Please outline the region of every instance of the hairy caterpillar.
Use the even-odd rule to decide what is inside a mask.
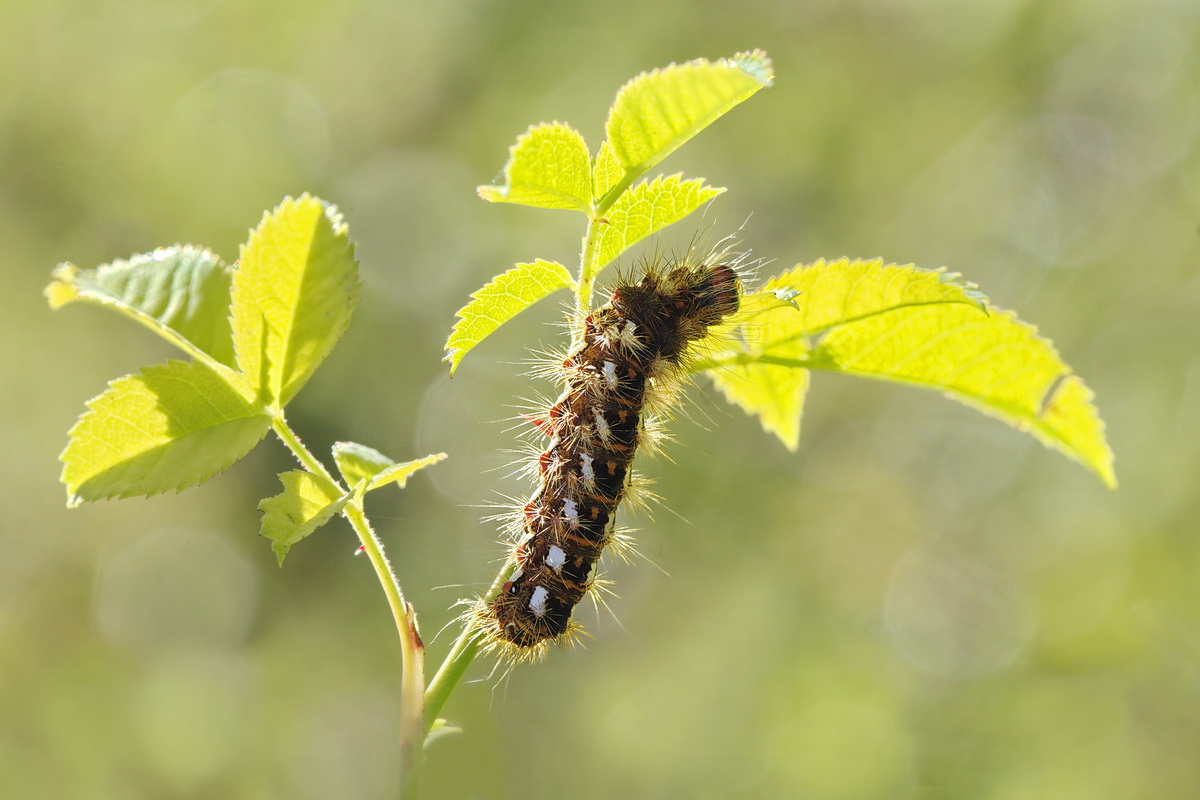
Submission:
[[[571,633],[571,613],[593,584],[592,571],[603,550],[615,537],[615,513],[629,487],[632,460],[644,435],[646,406],[662,396],[665,381],[677,373],[690,345],[739,309],[741,285],[732,265],[692,265],[684,261],[649,269],[639,282],[615,286],[610,302],[584,318],[580,340],[556,370],[565,390],[535,424],[550,442],[536,459],[537,489],[522,509],[515,527],[518,539],[511,557],[515,570],[492,599],[478,602],[471,613],[485,646],[506,650],[519,659],[537,658],[548,643]]]

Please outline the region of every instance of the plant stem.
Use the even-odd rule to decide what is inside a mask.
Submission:
[[[401,712],[399,740],[402,758],[404,797],[415,798],[421,764],[425,730],[423,723],[424,713],[424,646],[417,628],[415,611],[404,599],[398,580],[385,553],[382,544],[372,529],[361,507],[355,501],[347,502],[344,513],[358,535],[364,551],[374,567],[392,611],[401,643]]]
[[[462,632],[436,674],[431,681],[425,693],[425,705],[423,729],[426,734],[430,732],[436,722],[441,709],[479,651],[477,632],[466,626]]]
[[[469,624],[464,624],[464,628],[431,681],[425,692],[425,714],[424,729],[427,734],[433,727],[442,708],[468,668],[480,651],[479,632]],[[504,582],[510,578],[517,566],[510,561],[506,563],[483,598],[484,601],[490,600],[500,589]]]
[[[591,266],[595,258],[595,253],[598,242],[598,235],[602,225],[609,224],[601,217],[589,217],[586,231],[583,241],[581,256],[581,261],[576,290],[576,307],[578,320],[584,318],[590,311],[591,297],[595,279]],[[577,326],[572,330],[573,339],[579,335],[581,329]],[[579,343],[573,341],[573,346]]]
[[[417,627],[415,611],[405,600],[398,580],[385,554],[382,543],[372,529],[361,506],[361,498],[350,498],[344,507],[343,513],[359,538],[362,548],[373,566],[391,609],[401,643],[401,696],[400,741],[403,775],[403,798],[416,798],[425,732],[424,723],[424,648]],[[312,454],[290,428],[280,409],[272,420],[272,429],[305,468],[337,489],[336,494],[346,494],[345,490]]]

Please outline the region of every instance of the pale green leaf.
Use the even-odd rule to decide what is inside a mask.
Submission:
[[[337,442],[333,448],[333,457],[343,478],[350,487],[358,489],[358,496],[391,483],[396,483],[400,488],[404,488],[410,475],[422,468],[436,463],[446,458],[446,454],[442,453],[431,455],[424,458],[398,464],[375,449],[353,442]]]
[[[602,214],[622,185],[627,186],[696,134],[734,107],[773,81],[771,62],[764,52],[755,51],[714,62],[700,60],[674,65],[637,76],[619,90],[606,123],[606,135],[614,156],[627,174],[609,190],[600,207]]]
[[[561,264],[540,259],[534,262],[518,264],[495,278],[470,296],[474,299],[457,312],[458,319],[445,346],[446,354],[442,360],[449,362],[453,374],[464,355],[481,341],[510,319],[533,304],[559,289],[574,287],[574,280]]]
[[[399,488],[404,488],[409,477],[414,473],[425,467],[438,463],[448,456],[444,453],[438,453],[414,460],[392,465],[374,475],[366,487],[366,491],[370,491],[395,482]]]
[[[81,269],[70,263],[61,264],[53,272],[54,281],[44,290],[52,308],[58,308],[71,302],[80,301],[109,307],[126,314],[178,346],[187,342],[219,363],[232,367],[234,362],[229,315],[231,271],[216,255],[205,249],[190,245],[177,245],[105,264],[95,269]]]
[[[280,494],[262,500],[257,507],[263,512],[260,534],[272,541],[272,546],[280,565],[292,545],[309,535],[327,522],[343,508],[348,498],[325,478],[302,470],[293,470],[278,475],[285,490]]]
[[[338,442],[333,445],[332,454],[336,465],[346,485],[352,488],[362,482],[368,481],[380,472],[395,464],[393,460],[373,448],[354,442]]]
[[[607,139],[602,142],[594,161],[593,170],[593,183],[594,203],[602,198],[618,184],[625,175],[625,169],[616,158],[611,145]]]
[[[803,405],[809,382],[809,371],[798,367],[765,362],[759,359],[769,350],[772,357],[799,360],[807,357],[808,341],[798,330],[799,317],[794,306],[777,299],[773,293],[766,291],[743,297],[743,312],[738,315],[738,340],[736,346],[724,353],[720,347],[707,360],[725,364],[708,375],[729,401],[753,416],[757,416],[764,429],[779,438],[788,450],[798,450]],[[765,341],[761,336],[769,332],[773,341]]]
[[[912,265],[884,264],[880,258],[869,261],[841,259],[833,262],[818,261],[810,265],[802,265],[769,280],[763,288],[767,291],[789,290],[794,296],[793,303],[800,319],[787,327],[788,333],[817,334],[829,328],[881,313],[927,305],[963,304],[980,311],[986,310],[986,300],[973,284],[961,282],[958,274],[944,271],[919,269]]]
[[[64,464],[61,481],[66,485],[70,505],[104,498],[154,494],[170,490],[181,490],[210,478],[247,453],[267,432],[272,420],[202,362],[171,361],[113,381],[105,392],[88,403],[89,409],[70,430],[70,442],[60,458]]]
[[[702,178],[685,180],[678,174],[641,183],[621,195],[598,223],[593,255],[588,266],[587,275],[593,278],[625,251],[646,237],[680,220],[726,189],[706,186]]]
[[[505,182],[504,186],[480,186],[477,191],[482,198],[494,202],[505,202],[552,209],[574,209],[590,213],[592,206],[592,183],[590,154],[583,138],[576,130],[560,122],[536,124],[519,138],[510,151],[509,160],[504,169]]]
[[[1048,341],[1037,336],[1035,328],[1019,321],[1013,313],[994,309],[988,314],[961,304],[904,308],[831,328],[812,353],[813,366],[853,374],[905,382],[945,391],[954,398],[997,417],[1019,429],[1031,431],[1038,439],[1087,465],[1109,486],[1115,486],[1111,452],[1103,438],[1103,427],[1090,399],[1081,395],[1082,382],[1074,376]],[[1066,397],[1057,397],[1065,389]]]
[[[232,286],[232,316],[234,344],[239,368],[255,383],[265,404],[281,408],[296,394],[346,330],[359,296],[358,269],[344,223],[333,207],[307,195],[294,200],[289,198],[265,217],[243,248]]]
[[[1108,486],[1115,486],[1111,452],[1105,440],[1103,427],[1088,391],[1050,344],[1011,312],[988,307],[971,285],[954,282],[955,275],[903,266],[844,260],[798,267],[770,281],[766,289],[794,291],[795,318],[784,325],[772,312],[756,333],[762,346],[742,354],[741,361],[757,359],[769,364],[823,369],[934,388],[1025,431],[1093,470]],[[808,341],[810,353],[798,359],[789,349],[797,341]]]

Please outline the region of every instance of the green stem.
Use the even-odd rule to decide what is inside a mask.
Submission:
[[[595,258],[600,226],[609,224],[601,217],[590,217],[588,223],[582,246],[581,261],[576,291],[577,301],[577,315],[580,320],[589,313],[595,276],[591,266]],[[578,328],[573,333],[573,337],[578,335]],[[579,343],[573,342],[574,346]]]
[[[392,612],[401,644],[401,694],[400,743],[402,759],[404,798],[416,798],[425,732],[423,724],[424,712],[424,648],[417,627],[415,611],[405,600],[398,580],[386,556],[381,542],[371,527],[362,508],[360,497],[352,497],[345,505],[343,513],[359,538],[362,548],[375,570]],[[309,472],[329,482],[334,494],[346,494],[345,490],[313,455],[289,427],[281,411],[277,411],[272,422],[272,428],[281,440]]]
[[[415,611],[404,599],[398,580],[385,553],[382,543],[372,529],[358,501],[347,502],[344,513],[360,539],[363,549],[374,568],[386,595],[395,621],[401,645],[401,712],[399,740],[402,758],[404,797],[416,798],[425,732],[423,724],[424,712],[424,646],[417,628]]]
[[[331,475],[320,461],[315,458],[294,432],[290,428],[281,410],[275,410],[272,421],[272,429],[284,444],[293,454],[303,467],[310,472],[328,481],[331,487],[336,487],[338,494],[344,494],[345,490]]]
[[[463,630],[432,680],[425,692],[425,732],[429,732],[435,723],[442,708],[452,692],[480,650],[479,632],[469,624],[465,624]],[[516,565],[508,561],[482,599],[486,602],[493,597],[512,574]]]

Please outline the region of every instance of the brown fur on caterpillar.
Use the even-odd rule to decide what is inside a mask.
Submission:
[[[502,648],[518,659],[537,658],[548,642],[565,638],[573,629],[571,612],[594,584],[593,569],[604,548],[616,538],[615,513],[629,487],[632,461],[644,434],[646,405],[679,370],[689,345],[704,338],[710,329],[738,311],[742,286],[733,266],[676,262],[646,272],[639,282],[617,285],[609,302],[584,318],[580,343],[563,360],[558,371],[564,391],[535,425],[551,441],[535,462],[539,486],[521,511],[517,526],[519,539],[510,558],[516,568],[493,598],[477,603],[470,615],[486,647]]]

